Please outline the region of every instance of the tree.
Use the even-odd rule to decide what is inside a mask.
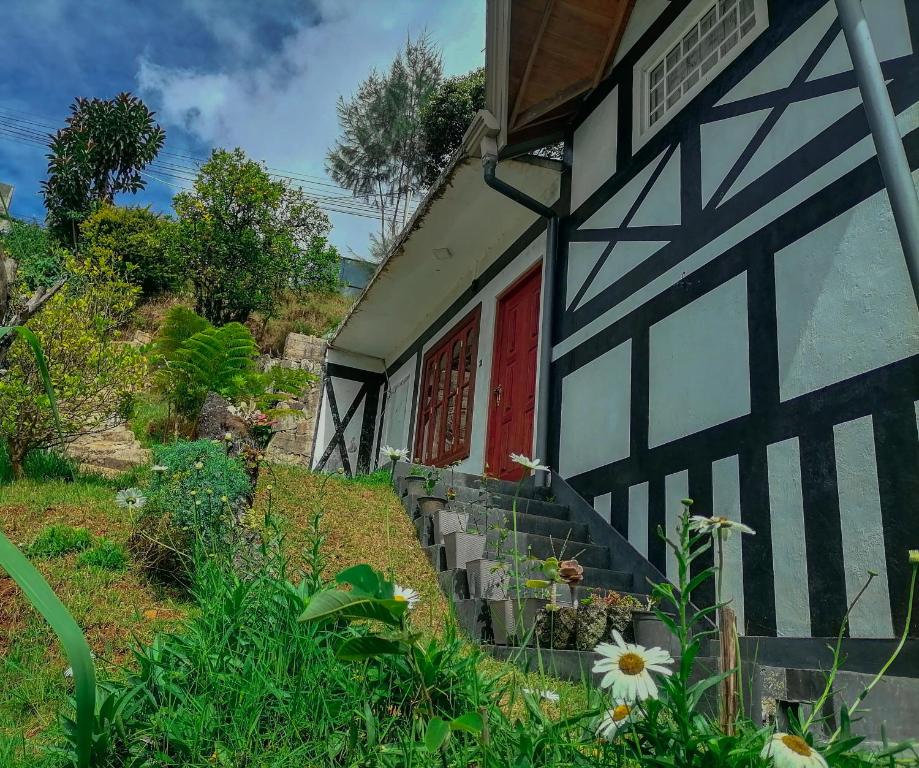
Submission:
[[[60,447],[61,440],[103,430],[127,414],[133,394],[139,390],[146,377],[146,364],[141,354],[132,346],[115,342],[117,330],[125,324],[135,305],[137,290],[109,274],[92,276],[73,266],[76,278],[57,292],[30,324],[44,351],[60,415],[62,434],[58,429],[37,361],[24,341],[16,339],[9,351],[6,369],[0,382],[0,437],[7,445],[14,471],[19,477],[26,454],[33,449]]]
[[[64,285],[67,279],[65,264],[66,252],[48,234],[47,230],[35,223],[11,221],[10,230],[0,238],[0,327],[23,326],[42,309]],[[11,334],[0,336],[0,369],[4,368],[6,356],[16,337]]]
[[[327,154],[327,171],[336,182],[376,207],[380,217],[380,229],[374,250],[383,252],[408,219],[410,201],[425,188],[422,112],[442,78],[441,55],[426,34],[414,40],[408,39],[385,75],[373,70],[349,101],[339,98],[337,109],[341,135]]]
[[[139,287],[143,296],[148,297],[160,294],[179,285],[186,275],[180,252],[170,246],[172,221],[146,207],[120,207],[103,203],[80,226],[81,247],[79,257],[85,265],[110,266],[126,281]]]
[[[421,113],[423,144],[423,183],[429,188],[447,166],[477,112],[485,107],[485,89],[486,83],[484,67],[442,81],[424,106]]]
[[[48,178],[42,185],[49,228],[61,242],[76,247],[78,227],[99,203],[113,203],[116,193],[135,193],[146,187],[141,171],[154,160],[164,143],[165,133],[153,119],[154,115],[140,99],[128,93],[122,93],[112,100],[76,98],[64,128],[59,130],[49,139]]]
[[[177,194],[172,202],[178,217],[172,243],[185,260],[194,288],[197,311],[216,325],[245,320],[256,310],[270,315],[285,289],[307,290],[334,287],[338,279],[338,261],[329,253],[325,239],[332,227],[325,214],[297,188],[270,177],[263,165],[249,159],[239,148],[232,152],[217,149],[201,168],[191,191]]]

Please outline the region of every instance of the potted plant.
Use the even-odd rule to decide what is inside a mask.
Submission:
[[[418,506],[421,514],[428,515],[432,514],[436,511],[443,510],[446,506],[447,501],[445,498],[433,495],[441,476],[440,470],[436,468],[429,468],[425,474],[424,481],[424,495],[418,496]]]
[[[608,606],[603,599],[594,595],[589,595],[579,600],[577,607],[577,624],[575,636],[575,647],[579,650],[592,650],[601,640],[607,632],[608,626]]]
[[[518,597],[514,595],[510,595],[503,599],[488,599],[495,645],[524,645],[530,642],[539,612],[549,604],[549,599],[545,596],[534,596]]]
[[[403,491],[403,496],[420,496],[424,487],[424,474],[421,466],[413,463],[410,468],[407,475],[402,479]]]
[[[612,590],[601,598],[607,607],[608,617],[607,629],[602,639],[608,641],[612,641],[612,631],[617,630],[628,641],[634,641],[633,617],[636,612],[643,612],[642,603],[632,595],[624,595]]]
[[[528,585],[547,584],[550,591],[550,602],[537,616],[535,634],[540,643],[554,649],[568,649],[574,647],[578,622],[578,609],[576,604],[562,605],[558,602],[557,591],[558,584],[567,584],[571,600],[574,604],[574,589],[583,579],[583,568],[575,558],[559,562],[556,557],[546,559],[543,565],[544,581],[530,581]]]
[[[675,645],[673,636],[669,629],[654,611],[656,600],[650,596],[644,609],[631,611],[632,626],[636,643],[649,647],[657,646],[672,653],[679,650]]]

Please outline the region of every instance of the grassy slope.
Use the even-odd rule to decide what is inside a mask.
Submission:
[[[255,505],[262,513],[269,508],[280,519],[293,560],[291,578],[295,580],[310,540],[310,520],[321,510],[323,575],[327,580],[349,565],[364,562],[393,575],[398,584],[418,590],[422,602],[413,613],[414,625],[426,632],[438,635],[450,618],[450,605],[438,588],[436,575],[419,544],[414,530],[384,474],[349,480],[335,476],[318,476],[293,467],[269,467],[262,474]],[[116,666],[128,660],[135,642],[148,642],[156,631],[177,627],[192,605],[151,584],[133,566],[118,574],[78,565],[76,553],[55,559],[36,559],[36,564],[86,632],[102,677],[120,674]],[[4,738],[22,735],[39,742],[54,735],[58,714],[69,689],[63,673],[68,665],[52,633],[22,597],[13,581],[0,570],[0,753]],[[80,478],[75,482],[25,480],[0,486],[0,528],[15,543],[26,548],[46,525],[63,524],[86,528],[94,537],[104,536],[124,544],[131,533],[130,513],[113,505],[114,489],[133,484],[132,478],[111,482]],[[552,689],[562,694],[562,704],[546,706],[562,715],[583,706],[585,693],[580,687],[535,674],[521,675],[512,667],[483,656],[486,671],[535,690]]]
[[[307,544],[310,517],[320,508],[324,510],[321,529],[325,538],[323,549],[328,559],[323,576],[329,580],[339,571],[351,565],[364,562],[392,575],[398,584],[416,589],[422,598],[412,616],[413,624],[423,630],[438,634],[452,615],[452,607],[439,588],[436,574],[420,545],[415,529],[390,485],[386,472],[350,480],[337,476],[318,476],[299,468],[275,466],[263,472],[256,503],[261,512],[269,508],[283,519],[291,553],[295,555]],[[561,705],[548,705],[548,709],[563,714],[579,711],[586,706],[586,692],[583,686],[566,682],[535,672],[523,674],[509,664],[483,656],[480,662],[488,673],[508,679],[514,677],[519,685],[534,690],[551,690],[561,694]],[[511,708],[521,705],[518,699]]]
[[[135,639],[149,640],[155,631],[175,625],[188,609],[188,605],[152,585],[132,567],[115,573],[77,564],[77,553],[58,558],[33,561],[84,629],[103,676],[107,668],[127,660]],[[62,673],[68,665],[54,636],[34,610],[22,598],[17,586],[0,570],[0,737],[21,734],[34,738],[56,724],[57,713],[69,690]],[[46,525],[63,524],[86,528],[92,535],[126,543],[132,526],[127,512],[113,505],[113,485],[104,482],[81,479],[74,483],[25,480],[0,486],[0,529],[16,544],[26,548]]]

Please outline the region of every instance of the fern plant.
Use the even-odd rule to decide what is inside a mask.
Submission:
[[[175,308],[170,312],[158,337],[156,347],[160,368],[160,383],[166,397],[179,413],[191,418],[197,414],[208,393],[213,391],[229,399],[260,393],[264,387],[254,366],[254,359],[258,350],[251,333],[244,325],[235,322],[216,328],[207,321],[186,308]]]

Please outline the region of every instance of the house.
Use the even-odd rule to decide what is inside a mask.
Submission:
[[[682,497],[693,497],[700,512],[742,519],[757,535],[731,539],[732,594],[743,634],[787,642],[833,636],[870,571],[877,574],[851,615],[847,634],[868,643],[901,633],[907,612],[908,548],[919,548],[919,315],[908,263],[919,258],[903,212],[914,206],[901,181],[919,182],[919,1],[863,0],[873,50],[841,23],[838,7],[859,8],[848,0],[489,0],[487,39],[487,109],[479,113],[448,168],[429,193],[329,344],[314,461],[319,470],[367,471],[377,465],[379,446],[409,447],[416,460],[514,480],[511,451],[537,455],[552,467],[551,485],[575,491],[642,556],[672,579],[675,566],[655,532],[674,525]],[[564,162],[535,157],[530,150],[563,140]],[[883,126],[899,131],[909,167],[885,134]],[[895,122],[875,104],[885,82]],[[875,49],[882,77],[865,72]],[[919,635],[919,609],[910,633]]]
[[[346,257],[340,257],[340,264],[339,276],[342,286],[342,291],[346,296],[358,297],[368,283],[374,272],[376,265],[372,262],[361,259]]]

